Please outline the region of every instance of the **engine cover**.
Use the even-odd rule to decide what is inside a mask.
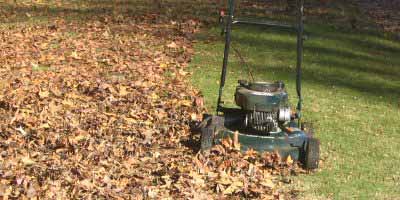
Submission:
[[[235,103],[239,106],[244,110],[250,111],[267,112],[278,112],[280,108],[284,107],[288,107],[288,95],[286,91],[282,82],[257,82],[251,83],[240,81],[240,85],[236,88],[235,97]]]

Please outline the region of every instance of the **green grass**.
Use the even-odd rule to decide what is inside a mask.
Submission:
[[[400,43],[381,36],[373,31],[361,31],[335,25],[325,24],[317,19],[313,19],[306,26],[310,39],[305,42],[303,75],[304,119],[313,122],[316,126],[317,137],[321,140],[322,161],[320,170],[313,174],[296,177],[294,188],[302,191],[301,196],[306,199],[393,199],[400,198],[400,140],[399,136],[400,128],[400,78]],[[283,31],[245,26],[233,30],[233,46],[238,49],[251,67],[257,80],[282,80],[287,84],[293,106],[297,102],[295,90],[296,39],[294,34]],[[207,106],[211,112],[215,110],[224,46],[223,39],[218,36],[220,29],[212,28],[198,35],[198,39],[195,46],[196,53],[191,64],[192,82],[202,91]],[[233,105],[233,95],[238,79],[249,79],[248,72],[232,50],[230,57],[227,81],[223,98],[226,104]]]

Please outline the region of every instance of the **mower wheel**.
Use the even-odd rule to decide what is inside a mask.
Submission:
[[[318,168],[319,163],[320,151],[320,142],[318,139],[314,138],[310,138],[307,143],[305,152],[304,161],[304,168],[310,170]]]
[[[214,134],[214,130],[213,128],[208,126],[203,128],[202,127],[200,140],[201,144],[201,151],[205,151],[209,150],[213,146]]]

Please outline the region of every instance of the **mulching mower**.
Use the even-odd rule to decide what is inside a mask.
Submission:
[[[227,15],[223,13],[220,18],[224,25],[223,30],[225,37],[225,46],[216,115],[205,114],[203,118],[201,132],[201,150],[206,151],[212,148],[213,145],[221,142],[223,138],[230,137],[237,137],[242,151],[253,149],[260,152],[278,152],[283,160],[289,156],[296,161],[300,161],[305,169],[314,169],[318,168],[319,160],[320,144],[319,140],[313,137],[312,127],[307,127],[307,123],[302,122],[301,116],[302,104],[301,83],[303,52],[304,29],[303,20],[303,14],[304,0],[297,0],[297,25],[292,26],[269,21],[242,20],[234,17],[235,0],[229,0],[229,6]],[[297,54],[296,77],[296,88],[298,99],[296,111],[291,110],[288,99],[288,94],[282,81],[263,81],[259,82],[251,81],[239,80],[234,96],[236,105],[241,108],[229,108],[224,106],[221,98],[226,79],[228,60],[230,50],[232,27],[235,24],[249,24],[266,26],[271,27],[290,28],[296,31],[297,35]]]

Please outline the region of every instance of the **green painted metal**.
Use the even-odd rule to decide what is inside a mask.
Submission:
[[[288,106],[288,94],[286,91],[282,82],[257,82],[253,83],[241,82],[237,88],[235,94],[235,103],[239,106],[244,110],[252,111],[254,110],[260,112],[278,112],[279,108],[286,107]]]
[[[299,160],[302,146],[295,146],[289,142],[289,136],[286,132],[283,131],[272,134],[271,136],[251,135],[238,132],[238,139],[241,146],[241,151],[245,152],[246,151],[251,148],[259,152],[275,152],[279,153],[284,160],[289,154],[293,160]],[[218,144],[225,138],[229,137],[233,138],[236,132],[228,129],[219,129],[215,134],[214,143]],[[305,137],[303,137],[304,132],[298,131],[294,137],[298,137],[301,142]]]

